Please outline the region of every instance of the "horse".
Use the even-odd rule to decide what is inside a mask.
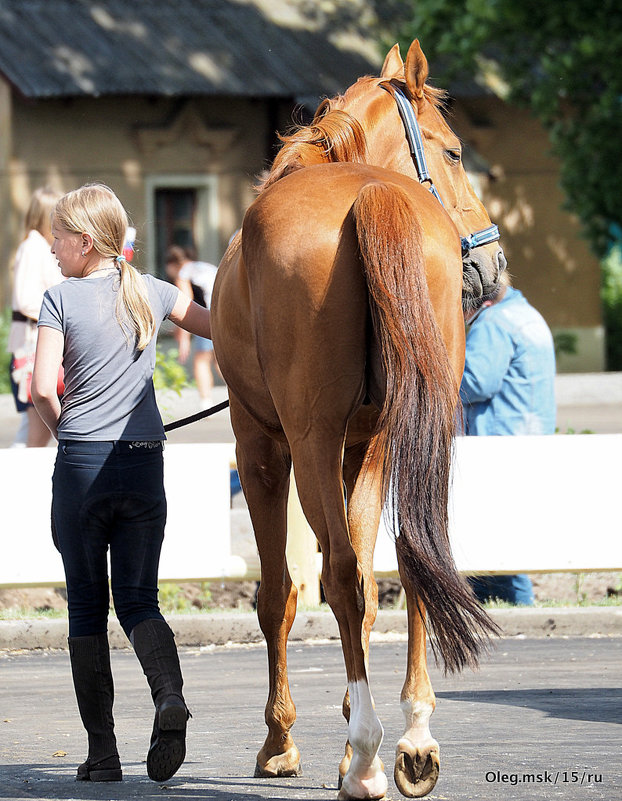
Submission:
[[[311,124],[282,137],[282,146],[220,264],[212,301],[212,328],[216,356],[228,389],[240,478],[252,520],[262,570],[257,602],[259,622],[267,643],[269,691],[265,714],[268,733],[256,761],[256,777],[295,776],[300,772],[300,754],[291,733],[296,714],[287,679],[287,640],[295,615],[297,593],[286,564],[286,508],[292,465],[301,506],[322,552],[321,583],[338,623],[348,683],[342,709],[349,727],[344,756],[339,765],[339,799],[383,798],[389,785],[378,752],[383,734],[370,691],[367,665],[370,633],[378,607],[372,561],[377,531],[385,501],[391,505],[400,578],[405,591],[408,621],[408,658],[401,700],[406,728],[397,745],[394,778],[402,795],[420,797],[434,788],[439,772],[439,747],[428,726],[436,702],[426,667],[426,632],[448,671],[474,664],[496,630],[457,571],[449,548],[447,514],[450,461],[464,358],[464,308],[473,308],[493,293],[505,264],[497,230],[470,186],[461,162],[461,146],[442,115],[443,93],[427,84],[428,63],[416,39],[403,62],[397,44],[388,53],[379,77],[362,77],[341,96],[322,101]]]

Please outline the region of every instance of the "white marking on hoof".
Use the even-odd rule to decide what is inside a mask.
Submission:
[[[371,694],[366,680],[348,683],[350,702],[350,715],[348,737],[353,753],[349,768],[343,780],[339,798],[368,799],[382,798],[386,793],[388,783],[377,754],[383,737],[383,729],[374,709]]]
[[[401,707],[405,720],[405,731],[403,736],[397,744],[397,754],[402,750],[409,752],[414,748],[438,747],[438,743],[434,739],[431,734],[429,726],[430,718],[434,710],[433,704],[422,702],[412,702],[408,700],[401,701]]]

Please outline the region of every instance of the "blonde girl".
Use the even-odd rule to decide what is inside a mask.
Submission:
[[[151,742],[147,756],[147,773],[155,781],[165,781],[176,772],[184,760],[187,710],[182,692],[183,681],[173,634],[159,611],[157,596],[158,566],[166,516],[166,502],[163,483],[163,443],[165,436],[153,388],[156,334],[165,317],[192,333],[211,337],[209,312],[186,297],[174,285],[140,273],[122,257],[128,217],[111,188],[94,183],[62,196],[52,211],[53,251],[67,280],[45,292],[38,324],[39,329],[32,390],[35,407],[59,443],[53,478],[52,517],[56,543],[64,562],[69,608],[69,647],[73,680],[81,718],[88,735],[88,756],[77,772],[77,780],[116,781],[123,779],[112,719],[113,689],[107,634],[109,599],[107,554],[110,550],[112,596],[118,620],[132,643],[147,678],[156,710]],[[65,373],[65,391],[61,401],[56,394],[56,376],[62,359]]]

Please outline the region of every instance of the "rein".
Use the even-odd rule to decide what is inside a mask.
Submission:
[[[392,94],[397,104],[398,110],[404,126],[406,137],[420,184],[428,184],[428,189],[444,207],[443,202],[428,171],[420,127],[411,104],[398,85],[391,84],[391,89],[381,84],[384,89]],[[461,238],[462,254],[464,259],[472,249],[500,240],[500,233],[497,225],[493,224],[491,226]]]
[[[205,410],[173,422],[169,423],[164,426],[164,431],[168,432],[208,417],[228,407],[229,405],[229,400],[225,400],[218,404]]]

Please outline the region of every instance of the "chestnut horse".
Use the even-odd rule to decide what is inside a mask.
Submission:
[[[464,349],[462,302],[473,306],[495,288],[504,260],[488,216],[469,184],[460,161],[460,145],[439,111],[442,93],[426,85],[428,64],[416,40],[403,63],[396,45],[388,54],[380,78],[362,77],[340,97],[322,102],[312,123],[287,136],[271,170],[220,265],[212,302],[212,325],[216,355],[229,390],[231,418],[237,442],[238,469],[254,527],[262,567],[257,614],[268,645],[269,695],[265,713],[268,735],[257,757],[256,776],[290,776],[299,773],[300,755],[290,731],[296,717],[287,679],[286,641],[294,619],[297,593],[286,564],[286,509],[291,465],[304,512],[318,540],[323,557],[321,578],[326,598],[338,620],[347,678],[343,710],[349,726],[345,753],[340,765],[340,798],[381,798],[388,784],[378,752],[383,732],[369,689],[367,666],[369,635],[377,612],[377,589],[372,570],[374,546],[383,504],[389,495],[393,507],[399,571],[406,595],[409,632],[407,672],[401,696],[406,728],[397,746],[394,778],[404,796],[421,796],[433,789],[439,771],[439,749],[428,725],[436,701],[426,669],[426,630],[449,671],[474,662],[494,628],[455,569],[448,542],[447,511],[450,459]],[[419,179],[396,102],[397,91],[405,99],[422,135],[424,155],[444,206]],[[483,246],[469,250],[468,232],[484,228]]]

